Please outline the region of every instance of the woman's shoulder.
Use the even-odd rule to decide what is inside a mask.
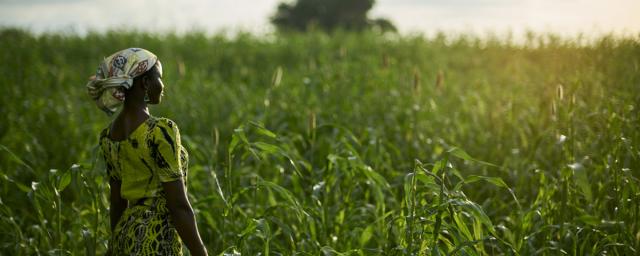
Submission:
[[[176,127],[177,127],[177,124],[172,120],[168,118],[164,117],[162,117],[150,116],[149,120],[155,125],[158,126],[162,126],[171,128]]]
[[[147,138],[156,143],[160,143],[166,145],[170,145],[171,150],[175,150],[175,145],[180,145],[180,133],[178,129],[177,124],[172,120],[168,118],[160,117],[153,117],[153,116],[149,118],[148,129],[149,127]]]
[[[109,135],[108,134],[109,127],[108,126],[103,129],[101,131],[99,136],[100,140],[101,140]]]
[[[98,140],[100,145],[104,144],[105,139],[108,138],[109,134],[109,126],[106,126],[105,128],[101,130]]]
[[[149,119],[148,127],[149,125],[149,130],[153,132],[154,131],[160,132],[164,134],[167,133],[178,133],[178,125],[172,120],[168,118],[151,116]]]

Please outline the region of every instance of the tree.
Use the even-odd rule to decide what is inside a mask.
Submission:
[[[369,28],[376,27],[384,31],[397,31],[390,21],[385,19],[376,19],[372,20],[367,17],[367,13],[374,6],[374,0],[297,0],[294,4],[284,3],[279,4],[275,15],[271,18],[271,22],[280,30],[290,30],[305,31],[311,28],[318,28],[329,31],[339,28],[350,30],[361,30]]]

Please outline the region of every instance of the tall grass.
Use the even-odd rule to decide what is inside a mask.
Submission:
[[[189,192],[203,238],[211,253],[256,255],[560,255],[634,255],[640,248],[640,195],[639,166],[640,38],[602,37],[586,44],[549,35],[533,35],[522,45],[499,39],[438,35],[434,37],[377,35],[373,33],[291,34],[256,37],[245,33],[232,38],[192,33],[180,36],[119,31],[83,36],[56,34],[33,35],[22,30],[4,29],[0,33],[0,107],[4,116],[0,126],[0,213],[0,253],[10,255],[99,255],[105,252],[108,229],[108,188],[102,163],[97,158],[97,133],[111,121],[89,102],[84,85],[102,57],[125,47],[139,46],[157,53],[163,62],[166,97],[163,104],[152,107],[152,114],[171,118],[179,124],[184,143],[190,153]]]

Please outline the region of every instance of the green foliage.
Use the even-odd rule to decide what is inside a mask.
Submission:
[[[87,97],[84,85],[102,57],[129,46],[141,46],[154,52],[163,60],[166,97],[161,105],[151,107],[152,114],[172,118],[180,127],[183,142],[190,153],[189,194],[204,241],[212,254],[335,255],[635,255],[640,247],[640,168],[639,133],[640,38],[603,37],[587,43],[558,38],[551,35],[532,35],[520,45],[504,39],[481,39],[465,36],[383,36],[373,33],[315,33],[257,37],[243,33],[233,38],[195,33],[159,35],[121,31],[83,36],[56,34],[33,35],[17,29],[0,29],[0,105],[4,121],[0,123],[0,255],[100,255],[105,252],[108,235],[108,188],[103,165],[97,156],[97,135],[110,121]]]
[[[367,14],[374,4],[374,0],[297,0],[293,3],[280,3],[275,14],[270,20],[279,30],[288,30],[305,31],[311,28],[317,27],[324,30],[329,31],[339,28],[359,31],[371,27],[375,27],[383,31],[396,31],[395,27],[389,20],[382,18],[371,20],[367,19]]]

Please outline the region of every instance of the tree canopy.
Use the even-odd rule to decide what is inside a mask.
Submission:
[[[350,30],[361,30],[373,27],[377,27],[384,31],[396,31],[395,27],[389,20],[381,18],[375,19],[368,19],[367,14],[374,4],[374,0],[297,0],[293,3],[280,3],[274,16],[271,17],[271,22],[280,30],[290,30],[305,31],[313,28],[317,28],[329,31],[339,28]]]

